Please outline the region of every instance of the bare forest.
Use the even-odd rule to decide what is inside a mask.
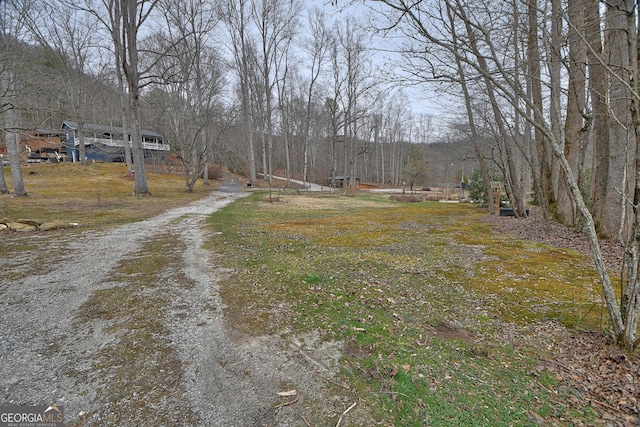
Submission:
[[[27,195],[21,176],[21,135],[41,128],[57,129],[65,119],[77,121],[80,133],[85,122],[123,127],[132,139],[123,156],[130,172],[135,164],[134,193],[148,196],[140,129],[149,129],[164,135],[184,169],[186,190],[190,190],[211,164],[223,165],[253,181],[261,178],[273,185],[273,176],[354,188],[360,183],[418,188],[468,182],[473,171],[488,197],[488,209],[493,213],[500,204],[493,190],[500,185],[505,201],[518,217],[526,217],[528,204],[538,203],[545,215],[587,234],[610,317],[612,338],[629,347],[636,346],[640,311],[640,185],[640,107],[638,42],[640,21],[637,4],[630,0],[487,0],[483,1],[433,0],[418,2],[387,0],[304,2],[300,0],[51,0],[45,1],[9,0],[1,3],[0,109],[6,157],[15,196]],[[600,239],[613,240],[625,250],[622,271],[607,271],[600,248]],[[610,276],[623,277],[617,296]],[[3,172],[0,176],[0,192],[9,192]]]

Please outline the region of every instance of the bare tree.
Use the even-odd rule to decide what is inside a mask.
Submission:
[[[18,102],[20,92],[18,86],[17,73],[21,65],[16,46],[19,42],[21,34],[25,29],[25,20],[29,15],[31,7],[30,2],[10,1],[0,2],[0,63],[0,113],[2,117],[2,129],[5,134],[5,141],[12,178],[13,196],[27,196],[22,175],[20,160],[20,145],[19,126],[17,114]],[[1,189],[3,193],[7,190],[6,182]],[[1,178],[4,183],[4,171]]]
[[[89,13],[97,19],[109,33],[111,37],[116,61],[120,61],[116,67],[121,67],[122,73],[126,81],[125,89],[127,102],[122,114],[128,112],[128,127],[125,122],[122,126],[130,129],[131,148],[133,161],[135,165],[134,184],[134,195],[151,195],[148,186],[146,174],[144,150],[141,134],[140,103],[141,91],[144,85],[149,82],[144,79],[148,77],[148,69],[153,67],[153,63],[147,64],[147,69],[140,70],[141,62],[139,55],[139,37],[153,13],[160,0],[98,0],[84,0],[84,5],[75,6]]]
[[[383,116],[382,132],[385,144],[388,148],[388,159],[387,163],[388,167],[387,183],[394,185],[399,185],[401,181],[403,150],[403,144],[406,140],[407,135],[406,130],[409,117],[409,112],[406,101],[398,96],[390,96],[385,105],[385,112]]]
[[[304,128],[302,133],[303,143],[303,168],[302,175],[305,182],[309,180],[308,172],[309,164],[309,149],[310,129],[312,114],[313,100],[316,95],[315,90],[327,55],[329,34],[326,24],[326,15],[318,8],[312,10],[309,19],[309,26],[311,34],[310,39],[304,43],[303,49],[310,60],[308,82],[306,96],[306,102]]]
[[[160,5],[166,20],[166,32],[158,32],[156,38],[157,52],[162,52],[161,56],[154,60],[156,75],[161,76],[157,91],[166,92],[166,96],[157,98],[162,106],[165,128],[172,137],[173,144],[184,166],[186,191],[192,191],[196,180],[203,176],[207,163],[212,156],[211,151],[215,133],[213,127],[218,120],[221,108],[219,99],[225,82],[221,56],[214,47],[213,34],[219,20],[219,12],[212,8],[209,2],[201,1],[176,3],[172,1]]]
[[[467,16],[465,9],[461,6],[459,1],[457,1],[456,13],[462,21],[466,30],[468,39],[468,47],[477,62],[477,68],[484,81],[490,105],[492,109],[497,130],[497,134],[499,141],[505,152],[504,160],[506,164],[505,173],[506,182],[508,186],[507,190],[511,199],[514,212],[517,216],[526,216],[524,197],[524,190],[519,187],[515,162],[515,154],[513,153],[506,125],[503,120],[503,114],[500,110],[497,96],[491,76],[492,72],[486,59],[478,44],[476,30],[486,39],[488,33],[482,28],[473,24],[472,20]],[[507,98],[512,95],[506,93]]]
[[[129,97],[129,101],[131,124],[131,134],[133,161],[135,165],[135,171],[134,180],[135,184],[134,195],[151,195],[148,186],[146,175],[144,150],[140,132],[141,128],[140,117],[140,97],[141,85],[139,65],[138,37],[141,27],[157,4],[158,0],[139,1],[133,0],[122,0],[122,28],[124,36],[124,42],[122,47],[123,54],[121,58],[123,71],[127,81],[127,89]]]
[[[240,97],[242,128],[245,139],[247,143],[249,175],[251,181],[255,182],[257,177],[254,141],[254,120],[251,105],[251,69],[255,59],[255,50],[254,41],[250,32],[249,23],[249,10],[250,0],[226,0],[222,9],[222,18],[226,25],[230,36],[232,57],[238,79]]]
[[[406,159],[404,163],[402,172],[403,180],[410,186],[410,191],[414,191],[414,186],[426,178],[426,162],[424,158],[424,155],[419,145],[415,144],[410,144]]]
[[[598,0],[584,0],[585,20],[583,40],[587,51],[587,63],[589,79],[587,83],[589,96],[591,100],[591,119],[593,123],[593,163],[590,194],[592,201],[592,210],[596,225],[602,224],[607,213],[606,196],[609,179],[609,152],[610,142],[608,100],[608,72],[602,58],[603,51],[601,21]]]
[[[77,123],[79,161],[82,165],[86,164],[84,125],[95,94],[96,82],[100,80],[100,72],[103,66],[97,62],[100,58],[95,52],[99,46],[95,36],[98,23],[85,13],[63,3],[51,3],[43,2],[37,10],[30,15],[29,26],[36,40],[51,53],[51,58],[57,62],[55,69],[60,71],[70,111]],[[69,17],[61,22],[51,20],[50,16],[64,16]],[[92,76],[97,72],[97,77]]]
[[[589,240],[593,259],[601,282],[604,299],[610,318],[612,335],[618,342],[630,347],[637,346],[638,320],[640,316],[640,214],[640,179],[631,173],[635,190],[632,206],[634,212],[633,237],[627,246],[628,270],[625,274],[625,282],[622,299],[618,301],[607,269],[604,263],[594,219],[586,204],[575,174],[567,158],[564,141],[559,138],[552,119],[543,114],[547,107],[541,100],[535,89],[532,98],[521,83],[528,76],[523,76],[504,58],[509,58],[507,45],[501,38],[499,32],[492,31],[488,25],[499,21],[494,18],[486,23],[479,22],[477,8],[473,17],[469,14],[468,6],[457,0],[433,1],[437,4],[445,3],[450,6],[457,24],[467,29],[468,44],[459,44],[455,50],[447,37],[443,37],[435,29],[427,27],[422,19],[429,14],[424,3],[409,3],[402,0],[380,0],[388,9],[398,12],[395,22],[414,26],[425,40],[447,50],[464,64],[477,72],[488,86],[510,103],[513,110],[530,124],[539,134],[539,140],[549,147],[559,167],[576,208],[582,218],[584,230]],[[640,132],[640,98],[637,85],[638,66],[637,59],[637,23],[633,12],[637,12],[631,2],[620,2],[611,5],[614,9],[610,27],[619,29],[625,41],[617,46],[610,39],[606,40],[617,59],[613,62],[599,55],[597,45],[587,45],[592,59],[588,60],[591,65],[595,59],[607,69],[610,78],[621,84],[622,90],[613,93],[617,100],[625,103],[627,110],[620,108],[616,117],[624,124],[628,125],[627,117],[631,116],[633,138],[622,138],[628,147],[638,150],[638,144],[632,143]],[[537,71],[543,60],[532,38],[539,38],[537,10],[527,10],[529,34],[528,69],[533,81],[544,76]],[[618,178],[619,188],[618,199],[626,194],[624,180]],[[473,45],[471,38],[475,34],[481,35],[476,42],[482,42],[482,47]],[[590,30],[580,36],[584,41],[593,40]],[[629,167],[623,162],[615,165],[624,172]],[[596,19],[589,18],[587,23],[593,23]],[[636,162],[640,153],[635,151]]]
[[[331,143],[330,147],[331,157],[330,180],[332,188],[336,186],[336,178],[338,167],[338,144],[339,130],[342,126],[344,122],[343,114],[338,101],[345,84],[345,79],[341,72],[339,47],[338,40],[333,35],[329,40],[329,52],[331,64],[331,74],[332,76],[330,94],[325,100],[325,107]]]
[[[365,48],[365,34],[352,17],[347,17],[343,23],[338,23],[335,27],[336,41],[332,48],[331,57],[334,79],[333,97],[337,101],[344,116],[342,124],[344,148],[343,168],[345,178],[349,177],[348,183],[350,188],[355,188],[358,169],[358,135],[360,120],[369,112],[369,106],[374,102],[366,103],[366,98],[370,96],[376,84],[371,77],[371,52]]]
[[[259,84],[264,92],[264,129],[265,135],[263,149],[266,159],[266,169],[264,173],[271,185],[273,177],[273,136],[274,132],[273,119],[273,114],[275,106],[274,91],[279,72],[283,67],[293,37],[299,29],[297,20],[302,8],[301,2],[297,0],[255,0],[252,9],[252,15],[258,34],[259,46],[258,69],[262,80]]]
[[[636,137],[632,122],[631,107],[632,102],[629,84],[632,78],[637,79],[637,75],[632,71],[635,66],[632,56],[637,55],[631,49],[632,44],[638,42],[634,39],[636,31],[635,24],[629,25],[628,19],[634,12],[635,4],[634,0],[616,0],[607,3],[605,24],[606,28],[607,58],[603,58],[614,76],[609,79],[608,97],[609,117],[609,131],[607,184],[604,202],[606,213],[598,220],[599,230],[604,234],[610,236],[616,236],[620,227],[627,228],[624,223],[630,218],[621,216],[625,195],[631,193],[634,186],[632,182],[625,177],[635,176],[635,167],[632,161]]]
[[[580,38],[580,32],[584,32],[585,12],[585,2],[570,0],[568,4],[568,18],[572,24],[568,30],[568,41],[569,55],[568,76],[569,76],[565,125],[565,143],[564,150],[570,165],[579,182],[584,173],[580,166],[583,152],[585,151],[586,139],[586,93],[587,51],[586,46]],[[557,210],[562,222],[573,227],[577,226],[579,220],[577,212],[569,191],[564,182],[560,180],[557,201]]]
[[[280,134],[284,150],[285,172],[287,187],[290,185],[290,180],[292,176],[291,155],[291,145],[293,138],[294,111],[297,97],[295,92],[296,88],[295,75],[295,64],[290,63],[292,55],[288,48],[284,54],[283,63],[278,66],[276,72],[276,83],[280,128]]]
[[[489,173],[484,156],[480,147],[480,136],[476,125],[476,121],[474,116],[473,101],[467,83],[467,76],[461,60],[458,56],[455,57],[456,66],[458,71],[460,87],[463,93],[465,106],[473,145],[476,157],[479,161],[481,174],[485,187],[486,194],[488,195],[488,207],[491,214],[495,214],[496,202],[493,197],[495,196]],[[458,50],[457,32],[455,28],[455,20],[450,5],[447,5],[447,15],[451,29],[453,43],[452,48]]]
[[[121,3],[119,0],[102,0],[108,15],[106,18],[99,18],[99,20],[109,32],[113,46],[113,51],[115,62],[115,71],[117,79],[120,105],[120,116],[122,124],[124,147],[124,156],[127,167],[127,175],[131,177],[133,169],[131,150],[131,146],[128,142],[129,138],[130,109],[127,92],[125,89],[125,78],[123,68],[124,45],[121,18],[122,14]]]

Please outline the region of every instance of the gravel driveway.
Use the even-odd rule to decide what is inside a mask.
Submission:
[[[174,209],[148,220],[99,231],[88,231],[81,234],[34,235],[26,248],[0,261],[0,405],[64,405],[66,425],[154,425],[257,426],[309,425],[309,419],[315,419],[314,424],[335,425],[336,418],[350,401],[326,392],[341,348],[341,343],[316,343],[312,337],[239,337],[225,323],[216,283],[223,271],[215,263],[215,257],[200,246],[207,237],[201,226],[207,216],[247,193],[213,192],[210,196],[182,208]],[[126,281],[114,282],[113,273],[125,263],[143,265],[145,244],[161,235],[176,250],[180,271],[153,272],[173,279],[159,282],[154,288],[135,291],[138,296],[169,295],[158,308],[163,314],[159,320],[167,334],[149,334],[155,342],[148,352],[133,356],[124,355],[122,343],[137,330],[133,326],[116,327],[119,319],[89,318],[83,308],[96,292],[115,293],[135,283],[137,271],[129,272]],[[152,374],[151,382],[142,384],[134,372],[129,383],[117,374],[121,357],[144,375]],[[179,363],[175,370],[153,367],[157,357],[152,348],[168,349]],[[281,397],[276,393],[296,388],[296,396]],[[153,412],[164,414],[159,419]]]

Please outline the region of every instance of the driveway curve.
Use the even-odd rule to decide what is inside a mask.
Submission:
[[[237,335],[225,322],[217,282],[226,272],[215,264],[215,255],[200,248],[208,236],[203,228],[204,219],[218,210],[248,193],[213,192],[209,196],[187,206],[171,210],[147,220],[107,229],[51,238],[34,237],[33,245],[0,261],[0,405],[63,405],[66,425],[105,425],[300,426],[310,425],[308,420],[315,419],[314,425],[331,425],[349,401],[327,391],[341,350],[341,343],[318,343],[311,337],[245,337]],[[149,347],[148,354],[125,355],[122,343],[139,332],[131,323],[124,328],[117,318],[89,318],[85,308],[97,292],[103,292],[109,304],[109,296],[135,285],[137,271],[130,272],[123,284],[121,278],[114,281],[114,274],[123,264],[144,266],[144,247],[148,242],[161,238],[176,251],[179,275],[173,265],[152,273],[169,277],[152,288],[135,290],[136,299],[170,294],[157,307],[164,335],[151,331],[149,337],[163,341]],[[154,349],[169,350],[177,362],[177,368],[158,367]],[[133,362],[130,382],[116,372],[127,372],[124,364]],[[155,376],[143,384],[137,374]],[[133,316],[120,305],[115,312]],[[283,397],[277,393],[296,389],[295,393]]]

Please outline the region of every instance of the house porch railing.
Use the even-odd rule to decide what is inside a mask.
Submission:
[[[120,147],[124,148],[124,141],[111,139],[90,137],[85,137],[85,145],[99,143],[106,146],[115,147]],[[144,149],[164,151],[170,151],[170,144],[165,144],[155,143],[143,142],[143,147]],[[79,145],[79,143],[76,139],[75,146]],[[129,146],[132,146],[131,142],[129,142]]]

